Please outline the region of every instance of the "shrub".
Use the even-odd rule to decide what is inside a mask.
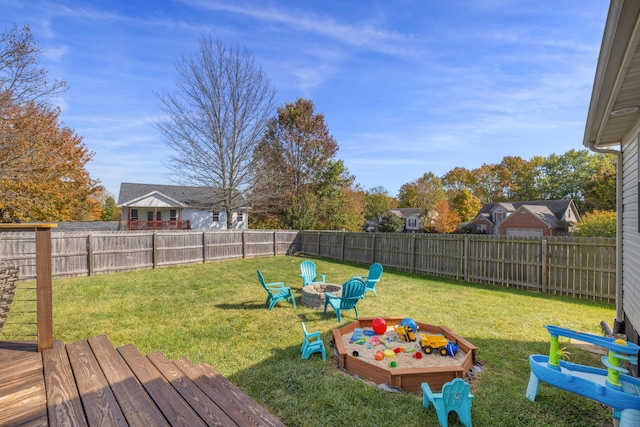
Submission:
[[[594,210],[593,212],[584,214],[580,222],[576,225],[576,229],[573,233],[574,236],[585,237],[615,237],[616,233],[616,211],[604,211]]]

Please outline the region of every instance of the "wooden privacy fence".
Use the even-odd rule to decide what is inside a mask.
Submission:
[[[357,233],[322,231],[300,231],[300,250],[307,255],[365,264],[380,263],[385,267],[416,273],[440,276],[467,281],[530,289],[556,295],[563,295],[608,302],[615,302],[616,276],[616,255],[615,238],[527,237],[472,235],[452,235],[385,233]]]
[[[301,253],[312,256],[362,264],[380,263],[387,268],[474,282],[530,289],[555,295],[563,295],[608,302],[615,302],[616,272],[615,239],[603,238],[536,237],[335,232],[331,231],[239,230],[235,231],[175,231],[65,232],[51,232],[52,277],[82,276],[238,258],[283,255]],[[34,232],[5,232],[0,234],[0,260],[20,265],[20,280],[36,278],[36,242]]]
[[[138,232],[134,231],[110,232],[51,232],[52,257],[52,277],[86,276],[131,270],[155,268],[176,265],[207,262],[235,258],[284,255],[299,252],[297,231],[276,231],[241,230],[237,231],[157,231]],[[34,232],[16,232],[0,234],[0,260],[20,265],[20,280],[30,280],[36,278],[36,241]]]

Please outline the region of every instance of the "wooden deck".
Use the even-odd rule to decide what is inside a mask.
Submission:
[[[183,358],[170,362],[160,351],[143,356],[132,344],[115,348],[105,335],[63,345],[62,341],[54,341],[53,349],[37,352],[36,342],[0,342],[0,426],[265,426],[284,426],[284,424],[207,364],[195,365]]]

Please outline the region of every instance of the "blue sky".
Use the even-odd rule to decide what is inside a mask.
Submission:
[[[162,118],[155,92],[174,89],[176,59],[197,49],[200,37],[208,34],[226,43],[247,47],[275,86],[279,105],[304,97],[313,101],[340,147],[337,155],[364,189],[382,185],[394,197],[401,185],[430,172],[440,176],[457,166],[472,169],[487,163],[499,163],[504,156],[529,157],[580,149],[608,4],[606,0],[456,0],[286,1],[146,0],[74,1],[0,0],[0,30],[13,24],[28,25],[45,52],[40,62],[50,76],[66,81],[70,88],[59,101],[65,125],[73,129],[96,155],[87,168],[117,199],[120,182],[171,184],[175,182],[165,165],[170,152],[153,124]]]

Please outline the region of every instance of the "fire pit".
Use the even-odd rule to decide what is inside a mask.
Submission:
[[[323,309],[325,301],[325,292],[329,292],[337,296],[341,296],[342,289],[341,285],[333,284],[313,284],[302,287],[302,293],[301,304],[308,307],[319,309]]]

